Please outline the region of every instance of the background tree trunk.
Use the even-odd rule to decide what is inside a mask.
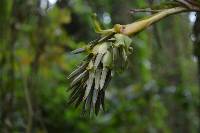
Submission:
[[[0,6],[0,53],[2,53],[0,57],[0,85],[1,83],[0,92],[0,106],[4,108],[1,108],[0,117],[1,118],[0,125],[0,132],[5,133],[10,133],[12,132],[13,120],[12,121],[13,113],[13,108],[15,81],[14,62],[14,43],[16,38],[13,32],[12,35],[11,34],[11,27],[10,29],[11,23],[11,18],[13,1],[11,0],[2,0]],[[12,36],[12,39],[9,37]],[[9,82],[12,81],[12,83]]]

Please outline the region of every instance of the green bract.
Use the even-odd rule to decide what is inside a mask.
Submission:
[[[114,48],[112,48],[113,58],[113,62],[114,62],[113,64],[115,71],[120,72],[122,72],[125,68],[127,64],[127,60],[128,56],[132,51],[132,47],[131,49],[130,45],[132,41],[129,37],[122,34],[116,34],[113,36],[115,37],[111,39],[114,40],[112,47]]]
[[[110,51],[106,52],[106,53],[103,58],[102,63],[103,63],[103,67],[106,67],[111,68],[112,64],[112,56]]]

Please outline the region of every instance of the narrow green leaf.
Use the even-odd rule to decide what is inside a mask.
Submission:
[[[83,77],[87,75],[88,71],[86,69],[84,72],[80,74],[71,82],[70,86],[72,86],[78,83],[79,81],[80,83],[80,81]]]
[[[100,92],[100,101],[103,111],[105,111],[105,103],[104,105],[105,92],[106,91],[102,90]]]
[[[85,63],[83,64],[71,73],[68,77],[68,79],[70,79],[77,75],[78,74],[84,71],[87,66],[87,63]]]
[[[108,71],[108,68],[103,68],[100,81],[100,89],[104,89],[103,88],[105,81]]]
[[[111,72],[111,71],[110,69],[107,75],[107,77],[104,84],[103,90],[107,90],[106,89],[108,86],[110,82],[112,77]]]
[[[100,83],[101,71],[100,69],[97,69],[95,75],[95,89],[98,90],[100,86]]]
[[[84,97],[84,100],[87,98],[91,90],[93,84],[94,78],[94,74],[95,73],[91,72],[89,73],[89,77],[87,81],[87,84]]]
[[[74,50],[70,53],[74,54],[78,54],[81,53],[85,51],[85,48],[79,48]]]
[[[127,60],[127,55],[125,49],[123,47],[122,52],[123,58],[126,63]]]
[[[92,97],[93,103],[92,102],[93,106],[94,108],[95,106],[95,102],[96,104],[98,94],[98,90],[94,89],[93,92],[93,99]]]
[[[100,63],[103,56],[104,55],[100,53],[98,54],[97,54],[94,65],[95,68],[97,68],[99,64]]]
[[[80,95],[76,102],[75,107],[77,108],[83,100],[85,89],[85,87],[83,87],[80,93]]]
[[[95,114],[98,115],[100,108],[101,103],[100,102],[100,95],[98,91],[98,95],[97,100],[95,106]]]

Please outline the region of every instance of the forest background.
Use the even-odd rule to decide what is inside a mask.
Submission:
[[[90,41],[99,36],[94,32],[91,18],[91,14],[95,12],[103,26],[106,28],[112,27],[115,23],[126,24],[135,21],[151,14],[147,13],[140,13],[132,14],[129,10],[133,8],[147,7],[162,2],[166,0],[1,0],[0,5],[0,115],[0,133],[21,133],[25,132],[30,133],[82,133],[95,132],[114,133],[118,132],[123,133],[198,133],[200,121],[199,115],[200,103],[199,79],[200,59],[200,43],[196,33],[200,33],[200,15],[193,12],[189,13],[183,13],[169,17],[163,20],[132,38],[134,51],[129,58],[128,68],[120,75],[115,75],[106,92],[106,111],[101,113],[96,117],[80,117],[81,108],[75,109],[66,105],[69,95],[68,89],[69,85],[67,77],[77,65],[84,56],[84,54],[78,55],[73,55],[69,52],[85,45]]]

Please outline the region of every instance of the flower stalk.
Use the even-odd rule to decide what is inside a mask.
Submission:
[[[120,33],[122,34],[129,35],[127,36],[133,35],[145,29],[151,25],[168,16],[174,14],[186,11],[189,9],[182,7],[176,7],[174,8],[162,10],[163,11],[159,12],[152,16],[146,19],[141,20],[136,22],[130,23],[132,24],[123,25],[121,26]]]

